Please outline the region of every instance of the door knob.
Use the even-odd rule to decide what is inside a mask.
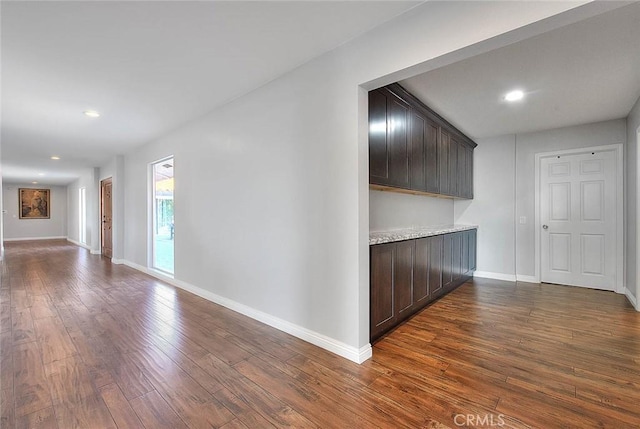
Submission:
[[[546,230],[548,229],[548,225],[542,225],[542,228]]]

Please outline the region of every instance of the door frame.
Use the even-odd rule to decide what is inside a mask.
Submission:
[[[614,291],[621,294],[625,292],[624,271],[624,177],[623,144],[613,144],[611,145],[606,145],[539,153],[535,154],[535,214],[534,218],[535,226],[535,272],[536,282],[541,282],[541,237],[542,231],[541,224],[540,201],[541,183],[541,161],[545,158],[570,155],[574,155],[591,152],[613,152],[616,160],[615,184],[616,194],[616,253],[615,286]]]
[[[638,198],[638,190],[640,190],[640,175],[636,173],[636,215],[636,219],[629,219],[633,222],[636,222],[636,226],[635,249],[636,247],[635,264],[636,278],[634,288],[635,286],[635,293],[627,293],[625,294],[635,307],[636,311],[640,312],[640,305],[638,301],[638,296],[640,293],[640,282],[637,280],[640,279],[640,259],[638,256],[638,249],[640,242],[640,228],[637,227],[640,223],[640,198]],[[636,136],[636,144],[640,144],[640,126],[635,130]],[[636,151],[636,169],[640,162],[640,151]],[[628,292],[632,292],[628,290],[631,285],[627,286]]]
[[[103,221],[104,203],[104,194],[103,196],[104,188],[104,184],[106,181],[110,181],[112,186],[111,217],[112,228],[111,231],[111,244],[112,246],[111,251],[112,255],[111,255],[110,259],[113,260],[113,176],[109,176],[99,180],[99,186],[99,232],[100,230],[99,239],[99,254],[103,256],[104,232]]]
[[[169,272],[155,266],[156,254],[156,243],[154,237],[157,221],[155,210],[155,178],[154,165],[170,160],[173,160],[174,176],[175,178],[175,155],[172,154],[148,163],[148,181],[147,200],[148,204],[147,213],[147,232],[148,236],[147,241],[147,267],[152,270],[170,278],[174,278],[175,274],[175,235],[174,238],[174,272]],[[175,199],[174,201],[174,209],[175,207]]]

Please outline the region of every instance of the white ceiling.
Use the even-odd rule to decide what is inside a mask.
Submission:
[[[300,2],[176,2],[3,2],[1,19],[2,87],[2,175],[5,182],[37,181],[49,184],[66,184],[77,178],[79,169],[98,166],[113,156],[150,141],[326,52],[421,3],[400,1]],[[97,119],[89,119],[81,113],[93,108],[103,115]],[[52,154],[62,156],[61,161],[51,161]]]
[[[67,184],[77,177],[80,169],[98,166],[115,155],[148,142],[269,81],[319,55],[416,6],[419,2],[379,1],[323,2],[173,2],[2,2],[1,27],[2,177],[8,183],[37,181],[43,184]],[[640,4],[637,3],[401,82],[404,86],[473,138],[524,132],[625,117],[640,94]],[[528,93],[525,101],[508,106],[501,98],[505,92],[518,86]],[[103,113],[99,119],[89,119],[81,113],[90,108]],[[63,157],[58,161],[49,160],[53,154]]]
[[[400,82],[404,87],[471,137],[477,138],[536,131],[626,117],[640,95],[640,2],[559,29]],[[503,100],[504,93],[513,89],[523,89],[527,95],[523,101],[510,104]]]

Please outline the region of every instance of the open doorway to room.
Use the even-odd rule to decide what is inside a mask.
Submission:
[[[79,242],[84,245],[88,244],[87,243],[87,215],[86,192],[86,187],[80,187],[79,190],[79,199],[78,197],[79,204],[78,208],[79,218],[79,224],[78,222],[79,230]]]
[[[174,274],[174,161],[173,157],[167,157],[152,164],[152,222],[151,226],[152,244],[152,268],[170,274]]]
[[[371,342],[422,308],[425,303],[468,269],[471,251],[477,252],[477,276],[496,280],[556,283],[594,288],[623,293],[623,174],[622,149],[603,151],[602,147],[618,144],[627,140],[626,120],[638,97],[638,83],[627,63],[640,64],[640,58],[629,35],[637,33],[640,9],[636,3],[530,37],[470,56],[471,47],[458,53],[465,58],[440,66],[435,60],[361,85],[369,94],[360,98],[360,108],[368,114],[367,128],[362,114],[360,124],[362,135],[368,129],[369,223],[369,268],[369,329]],[[479,225],[476,239],[468,238],[473,248],[465,252],[463,239],[452,237],[450,246],[438,244],[434,253],[442,260],[429,261],[428,235]],[[533,192],[539,181],[536,175],[536,154],[555,153],[547,168],[549,192],[541,197],[547,205],[547,218],[540,219]],[[591,88],[614,68],[617,76],[596,94]],[[540,234],[546,239],[543,247],[547,275],[540,276]],[[463,144],[467,135],[478,146]],[[588,45],[589,55],[581,53]]]
[[[113,246],[112,217],[112,196],[113,182],[111,177],[101,181],[101,198],[100,202],[101,214],[101,254],[108,258],[112,258]]]

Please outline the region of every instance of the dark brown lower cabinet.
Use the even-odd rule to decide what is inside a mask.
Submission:
[[[429,298],[430,292],[430,280],[429,271],[431,263],[430,253],[430,237],[415,240],[414,278],[413,291],[413,298],[414,304],[420,304]]]
[[[415,247],[415,240],[397,242],[395,251],[394,270],[394,309],[397,317],[402,318],[405,313],[410,312],[413,306],[413,271]]]
[[[442,235],[371,246],[370,337],[372,342],[424,307],[429,303],[463,283],[471,277],[475,269],[476,249],[476,229]]]
[[[455,287],[457,281],[461,278],[463,273],[462,262],[462,258],[463,248],[462,250],[463,235],[466,235],[464,231],[451,234],[453,237],[453,254],[452,258],[453,268],[453,282]]]
[[[371,323],[370,330],[370,335],[377,335],[389,329],[395,325],[395,314],[393,306],[393,279],[394,272],[393,268],[396,243],[389,243],[373,246],[371,246],[370,257],[370,319]]]
[[[443,237],[442,262],[442,285],[444,289],[448,289],[453,283],[453,238],[454,234],[444,234]]]
[[[430,255],[429,275],[430,297],[429,295],[430,301],[441,295],[443,291],[443,256],[442,252],[444,235],[437,236],[429,237]]]
[[[468,235],[469,237],[469,259],[470,273],[472,274],[476,269],[476,264],[477,264],[476,260],[477,250],[476,251],[477,243],[477,230],[474,229],[469,231]]]

